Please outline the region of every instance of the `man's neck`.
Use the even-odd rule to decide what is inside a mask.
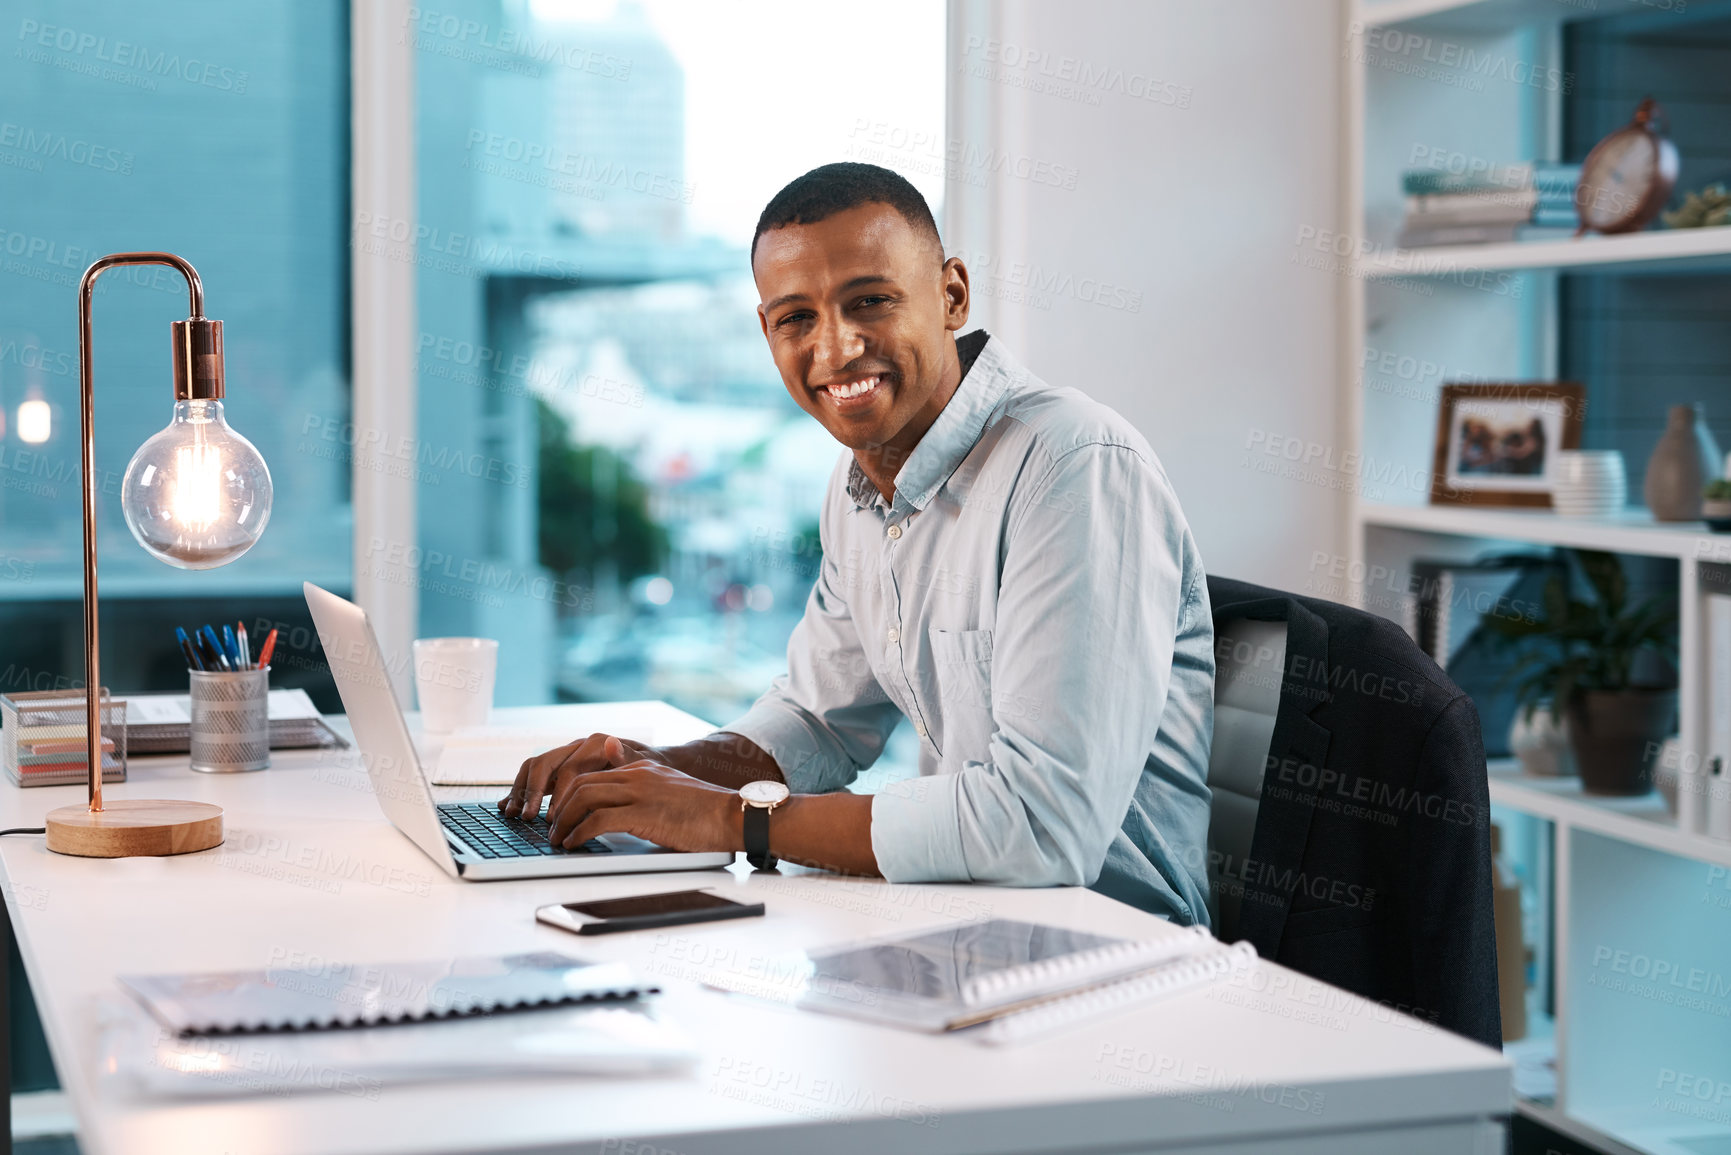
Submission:
[[[888,442],[854,451],[855,460],[862,472],[888,503],[893,504],[896,477],[928,430],[952,399],[970,365],[964,366],[958,356],[955,339],[952,334],[948,340],[941,384],[929,402],[904,429]]]

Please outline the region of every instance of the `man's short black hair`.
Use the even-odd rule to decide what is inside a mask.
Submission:
[[[751,257],[754,261],[757,242],[768,231],[790,225],[816,223],[840,212],[868,203],[883,203],[894,209],[918,232],[929,237],[941,252],[941,239],[929,206],[919,191],[903,177],[890,169],[865,163],[839,162],[818,167],[791,181],[772,198],[760,216],[752,242]]]

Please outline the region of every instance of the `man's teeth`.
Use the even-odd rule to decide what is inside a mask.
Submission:
[[[834,397],[838,399],[847,399],[859,396],[876,387],[879,382],[879,377],[875,376],[844,385],[828,387],[827,391]]]

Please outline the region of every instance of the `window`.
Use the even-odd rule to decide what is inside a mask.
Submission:
[[[349,468],[342,436],[348,413],[348,10],[337,0],[257,0],[238,6],[98,0],[78,5],[28,0],[8,7],[6,63],[0,76],[0,409],[0,690],[48,689],[83,683],[77,286],[87,264],[113,250],[167,249],[186,257],[202,274],[208,314],[225,322],[229,423],[259,447],[272,471],[276,501],[269,529],[249,554],[227,567],[197,574],[172,569],[148,557],[124,528],[118,482],[138,445],[169,422],[172,406],[168,323],[188,315],[185,283],[170,269],[148,266],[107,272],[93,304],[103,681],[119,691],[185,689],[187,682],[172,626],[227,621],[305,623],[301,579],[348,589],[351,571]],[[325,680],[312,657],[276,665],[278,686]]]
[[[786,641],[817,572],[817,508],[840,447],[787,396],[758,327],[747,249],[763,204],[792,177],[830,160],[867,160],[900,168],[939,210],[943,190],[944,6],[939,0],[907,0],[876,6],[867,20],[845,7],[664,0],[543,0],[419,8],[408,29],[417,77],[418,235],[419,540],[398,559],[420,598],[420,633],[493,635],[502,641],[498,703],[664,698],[719,723],[739,714],[784,667]]]

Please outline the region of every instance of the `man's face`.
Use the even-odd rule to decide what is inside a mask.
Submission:
[[[762,235],[752,266],[762,302],[757,312],[776,365],[793,399],[844,445],[859,452],[893,445],[910,450],[949,398],[943,378],[954,331],[966,323],[968,308],[966,272],[958,260],[944,261],[937,245],[886,204],[869,202],[812,224],[784,226]]]

